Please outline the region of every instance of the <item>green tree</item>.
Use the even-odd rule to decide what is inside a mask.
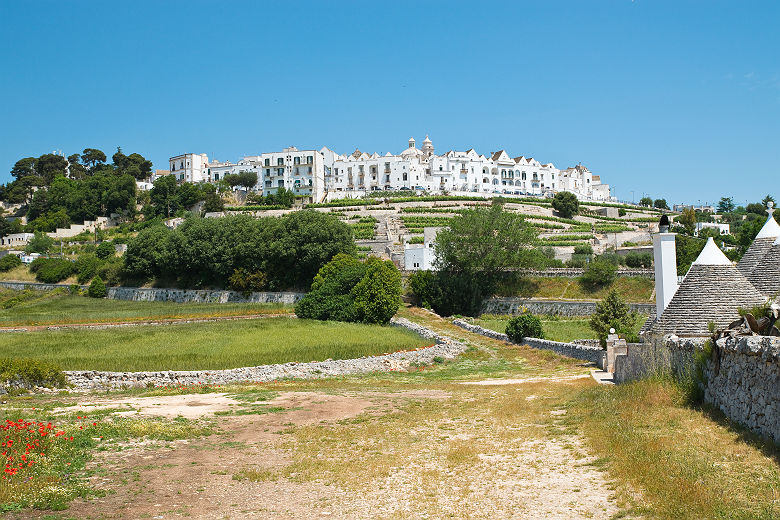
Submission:
[[[722,215],[723,214],[730,213],[734,211],[735,205],[733,201],[733,197],[722,197],[719,202],[717,208],[717,212]]]
[[[647,207],[651,207],[653,206],[653,202],[652,198],[645,196],[640,199],[639,204],[641,206]]]
[[[653,204],[654,208],[660,209],[669,210],[669,207],[666,200],[664,199],[656,199]]]
[[[81,158],[84,164],[92,171],[98,167],[106,162],[107,158],[104,152],[98,149],[86,148],[82,152]]]
[[[110,241],[105,241],[100,243],[97,247],[95,251],[96,256],[102,260],[108,258],[115,255],[115,249],[114,244]]]
[[[14,254],[7,254],[0,258],[0,272],[6,272],[19,266],[23,264],[22,263],[20,257]]]
[[[29,240],[24,252],[29,253],[38,253],[43,254],[47,253],[54,243],[54,240],[45,233],[41,231],[36,231],[33,237]]]
[[[544,339],[544,334],[541,320],[536,316],[529,313],[525,313],[517,316],[510,319],[506,326],[506,334],[514,343],[520,343],[526,338],[535,338]]]
[[[617,334],[621,335],[627,340],[632,342],[637,341],[636,331],[636,327],[640,318],[639,314],[630,310],[630,307],[626,304],[615,290],[611,290],[608,294],[606,298],[597,304],[595,313],[592,316],[589,323],[591,328],[596,332],[600,341],[602,348],[606,348],[606,341],[610,328],[614,328]]]
[[[559,212],[560,215],[564,218],[570,218],[579,212],[579,202],[576,195],[570,192],[563,191],[556,193],[553,199],[552,204],[553,209]]]
[[[105,298],[108,292],[105,284],[100,276],[96,276],[89,285],[88,290],[88,295],[93,298]]]
[[[366,273],[357,285],[351,291],[359,321],[367,323],[387,324],[396,313],[401,302],[401,276],[396,266],[390,260],[384,261],[375,257],[371,257],[366,260]]]
[[[68,167],[68,174],[69,178],[76,179],[83,179],[87,174],[87,170],[83,164],[81,164],[81,156],[78,154],[73,154],[67,157]]]
[[[685,229],[688,234],[692,235],[695,230],[697,221],[696,214],[694,209],[690,207],[684,209],[680,216],[677,217],[676,221],[682,225]]]
[[[676,239],[676,252],[677,274],[681,276],[685,275],[693,262],[698,256],[705,245],[706,241],[700,238],[677,234]]]
[[[591,288],[597,288],[611,285],[615,280],[618,267],[616,263],[606,258],[600,257],[589,263],[586,268],[581,279],[583,284]]]
[[[17,179],[17,180],[27,176],[37,175],[36,174],[35,166],[36,162],[36,158],[32,157],[28,157],[19,160],[15,163],[11,170],[11,175]]]
[[[35,161],[35,170],[37,175],[44,179],[45,185],[49,185],[57,175],[65,176],[67,172],[68,164],[67,160],[62,156],[55,154],[43,154]]]
[[[176,196],[177,192],[177,183],[174,175],[165,175],[156,180],[153,184],[150,194],[150,201],[154,208],[156,214],[167,218],[173,216],[179,208],[179,202]]]
[[[769,202],[772,202],[773,205],[776,205],[775,199],[770,195],[766,195],[762,200],[761,202],[764,208],[766,208],[767,207]]]
[[[256,172],[248,171],[241,171],[239,174],[239,185],[247,189],[253,188],[257,183],[258,177]]]

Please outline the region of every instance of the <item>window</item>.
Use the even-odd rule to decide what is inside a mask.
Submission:
[[[268,158],[267,157],[264,161],[264,165],[266,166],[270,166],[270,159]]]
[[[283,175],[284,173],[284,168],[278,168],[277,170],[277,174],[279,175]]]
[[[312,168],[310,165],[308,168],[308,173],[311,174],[312,172]]]
[[[218,173],[215,173],[214,175],[214,179],[215,181],[219,181],[219,177],[220,178]]]
[[[307,156],[307,163],[311,164],[312,162],[313,164],[313,156]]]
[[[279,181],[278,179],[278,187],[283,187],[284,185],[284,181],[280,179]]]
[[[267,168],[265,171],[266,175],[270,175],[271,171],[270,168]]]
[[[408,180],[407,175],[408,174],[404,172],[403,175],[403,181],[407,181]]]
[[[277,161],[277,165],[283,165],[284,163],[284,159],[282,158],[278,158]]]
[[[294,160],[294,164],[298,165],[299,163],[300,165],[300,159],[302,158],[298,157],[295,157]]]

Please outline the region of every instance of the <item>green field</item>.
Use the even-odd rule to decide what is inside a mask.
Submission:
[[[654,303],[654,280],[647,278],[618,276],[612,284],[596,289],[585,286],[578,278],[556,277],[524,277],[514,282],[507,282],[497,291],[499,296],[515,296],[529,298],[573,300],[599,300],[605,298],[609,291],[613,289],[627,302],[646,303]]]
[[[562,318],[560,319],[542,319],[543,330],[546,338],[554,341],[569,342],[576,339],[597,339],[596,333],[590,328],[588,319],[577,318],[567,319]],[[472,322],[477,325],[500,332],[505,332],[505,327],[511,316],[485,315],[478,319],[474,319]]]
[[[46,291],[27,290],[23,291],[0,289],[0,326],[7,327],[22,325],[35,325],[146,320],[152,319],[196,318],[258,314],[282,314],[292,312],[292,307],[278,304],[202,303],[146,302],[94,299],[81,296],[70,296],[64,290]]]
[[[31,358],[56,363],[65,370],[138,371],[221,369],[290,362],[300,362],[355,358],[426,346],[433,343],[402,328],[285,318],[262,318],[258,319],[158,326],[136,326],[123,328],[6,333],[0,346],[0,358]]]

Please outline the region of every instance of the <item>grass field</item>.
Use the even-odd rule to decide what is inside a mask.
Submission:
[[[0,357],[13,358],[33,358],[56,363],[65,370],[139,371],[220,369],[290,362],[300,362],[355,358],[430,345],[430,341],[400,328],[282,318],[264,318],[251,320],[155,326],[144,326],[99,330],[70,330],[3,334]]]
[[[150,319],[196,318],[243,315],[252,314],[283,314],[292,312],[292,307],[279,304],[200,303],[146,302],[95,299],[79,296],[70,296],[65,290],[45,291],[30,290],[22,291],[0,289],[0,326],[8,327],[22,325],[41,325],[122,321],[134,321]]]
[[[543,330],[546,338],[554,341],[569,342],[576,339],[596,339],[596,333],[590,328],[588,319],[571,318],[571,319],[562,318],[560,319],[542,319]],[[511,317],[510,316],[488,315],[483,315],[483,317],[471,321],[475,324],[493,330],[500,332],[505,332],[506,324]]]
[[[615,289],[625,301],[640,303],[654,301],[654,281],[650,279],[637,277],[619,277],[611,285],[594,290],[585,286],[577,278],[555,277],[525,277],[514,284],[505,286],[499,290],[499,295],[504,296],[530,297],[544,299],[555,299],[594,300],[604,298],[611,289]]]

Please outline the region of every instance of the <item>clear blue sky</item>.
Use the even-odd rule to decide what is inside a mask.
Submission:
[[[329,147],[337,151],[401,152],[412,135],[419,141],[429,133],[438,152],[473,148],[486,154],[504,147],[512,156],[527,155],[563,168],[581,162],[616,188],[619,199],[638,199],[643,193],[677,202],[713,201],[726,194],[741,202],[780,192],[780,2],[648,0],[502,2],[301,2],[142,2],[11,2],[0,3],[0,36],[2,123],[0,134],[0,183],[10,180],[9,170],[17,159],[62,149],[67,155],[94,146],[111,155],[117,146],[149,157],[157,168],[167,168],[167,157],[186,152],[207,152],[210,158],[236,161],[245,154],[277,150],[289,145],[305,148]]]

